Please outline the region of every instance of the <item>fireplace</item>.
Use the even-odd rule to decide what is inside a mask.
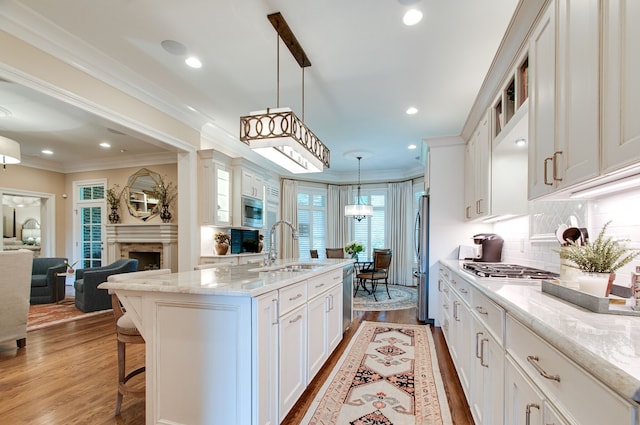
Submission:
[[[170,268],[173,272],[177,272],[177,224],[168,223],[160,224],[112,224],[106,225],[108,262],[112,262],[120,258],[133,258],[139,260],[138,270],[147,270],[161,268]]]
[[[161,252],[151,252],[133,251],[129,251],[129,259],[138,259],[138,271],[151,270],[155,270],[160,268],[161,262]]]

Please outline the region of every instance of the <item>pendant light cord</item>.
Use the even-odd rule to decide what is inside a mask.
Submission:
[[[360,205],[360,188],[361,190],[360,177],[361,173],[360,166],[362,157],[360,155],[358,158],[357,156],[358,162],[358,180],[357,199],[357,205]]]
[[[280,43],[280,36],[281,35],[277,34],[277,100],[276,104],[278,109],[280,106],[280,98],[279,94],[280,84],[280,66],[279,55],[280,47],[279,49]]]

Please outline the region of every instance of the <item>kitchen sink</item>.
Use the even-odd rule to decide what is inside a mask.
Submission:
[[[315,269],[324,265],[323,263],[292,263],[284,265],[276,266],[271,266],[253,269],[249,271],[268,272],[302,272],[311,270]]]

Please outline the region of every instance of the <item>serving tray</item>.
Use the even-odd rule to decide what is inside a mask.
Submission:
[[[561,285],[556,281],[552,281],[542,280],[542,291],[568,302],[596,313],[625,315],[636,316],[640,316],[640,311],[633,310],[630,306],[622,304],[612,304],[612,299],[605,297],[600,297]]]

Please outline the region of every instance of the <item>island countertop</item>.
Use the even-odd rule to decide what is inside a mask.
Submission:
[[[542,292],[540,282],[511,279],[501,279],[479,278],[464,271],[459,261],[449,260],[440,262],[448,267],[502,307],[511,315],[538,335],[626,399],[640,402],[640,317],[597,313],[592,312]]]
[[[99,285],[101,289],[192,294],[239,296],[246,296],[255,297],[328,271],[341,268],[354,261],[350,259],[322,259],[302,260],[289,259],[279,260],[269,267],[254,264],[231,266],[222,266],[199,270],[189,271],[160,275],[153,275],[135,278],[119,282],[106,282]],[[296,271],[277,271],[285,267],[302,263],[307,269]]]

